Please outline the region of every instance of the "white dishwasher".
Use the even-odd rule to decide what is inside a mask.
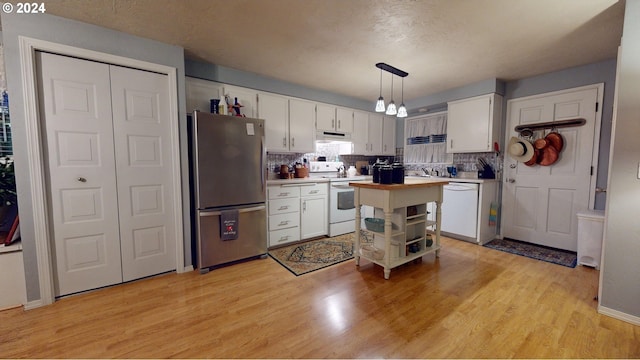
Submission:
[[[477,233],[478,204],[479,190],[479,184],[473,183],[461,183],[451,182],[443,187],[443,201],[441,209],[441,231],[452,234],[468,237],[470,241],[476,241]]]

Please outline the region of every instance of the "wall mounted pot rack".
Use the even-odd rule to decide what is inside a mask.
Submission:
[[[550,129],[568,127],[581,126],[586,123],[586,119],[582,118],[577,118],[573,119],[570,119],[552,122],[546,122],[530,124],[516,126],[514,129],[516,132],[520,133],[524,131],[532,131],[546,129]]]

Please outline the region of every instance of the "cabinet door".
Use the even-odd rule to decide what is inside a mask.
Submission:
[[[492,151],[492,145],[494,141],[498,141],[498,132],[500,116],[500,111],[494,112],[494,107],[501,103],[501,97],[494,94],[489,94],[448,103],[447,138],[447,152],[459,153],[464,152],[487,152]]]
[[[318,196],[316,197],[305,197],[301,198],[301,239],[304,239],[328,234],[328,219],[327,196]]]
[[[353,133],[353,118],[354,112],[352,109],[342,108],[336,108],[336,120],[337,120],[335,128],[337,132],[346,133]]]
[[[289,99],[289,148],[291,152],[302,153],[310,153],[315,151],[314,140],[315,142],[315,103],[297,99]]]
[[[322,131],[335,131],[336,107],[328,104],[317,103],[316,106],[316,129]]]
[[[369,124],[368,128],[369,134],[369,148],[368,155],[383,155],[383,129],[384,115],[374,113],[369,115]]]
[[[289,150],[288,111],[288,102],[287,98],[280,96],[262,93],[258,94],[258,117],[265,120],[265,141],[267,151],[285,152]]]
[[[186,108],[188,113],[192,113],[194,109],[204,112],[211,112],[210,99],[220,99],[220,92],[222,88],[222,84],[216,82],[205,80],[189,77],[185,77],[186,103]]]
[[[353,132],[351,138],[352,144],[353,142],[354,154],[361,155],[368,154],[370,147],[368,137],[369,118],[368,114],[364,112],[358,111],[354,112],[353,127]]]
[[[239,103],[243,106],[240,108],[241,113],[247,117],[255,118],[257,115],[256,107],[257,101],[257,91],[251,89],[228,85],[225,85],[223,91],[224,89],[224,94],[229,96],[231,103],[233,103],[236,97]],[[233,111],[234,116],[236,111]]]
[[[396,135],[396,118],[384,116],[383,124],[382,139],[382,155],[395,155],[395,150],[396,146],[395,141]]]

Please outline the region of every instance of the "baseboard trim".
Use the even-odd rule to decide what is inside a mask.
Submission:
[[[194,269],[193,265],[188,265],[190,266],[185,266],[182,271],[182,273],[190,272],[194,270]]]
[[[39,300],[31,301],[27,302],[24,306],[24,310],[30,310],[41,307],[45,305],[43,301],[40,298]]]
[[[640,325],[640,317],[639,317],[624,313],[620,311],[612,309],[602,306],[598,306],[598,313],[608,316],[630,323],[634,325]]]

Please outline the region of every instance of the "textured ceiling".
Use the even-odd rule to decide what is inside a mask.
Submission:
[[[507,81],[614,58],[621,40],[624,4],[613,0],[294,0],[46,0],[47,13],[77,20],[184,47],[186,57],[254,73],[310,87],[373,101],[379,94],[380,71],[374,65],[378,62],[385,62],[410,73],[404,80],[404,101],[491,78]],[[388,99],[391,74],[385,73],[383,95]],[[396,77],[394,99],[400,98],[400,82]]]

